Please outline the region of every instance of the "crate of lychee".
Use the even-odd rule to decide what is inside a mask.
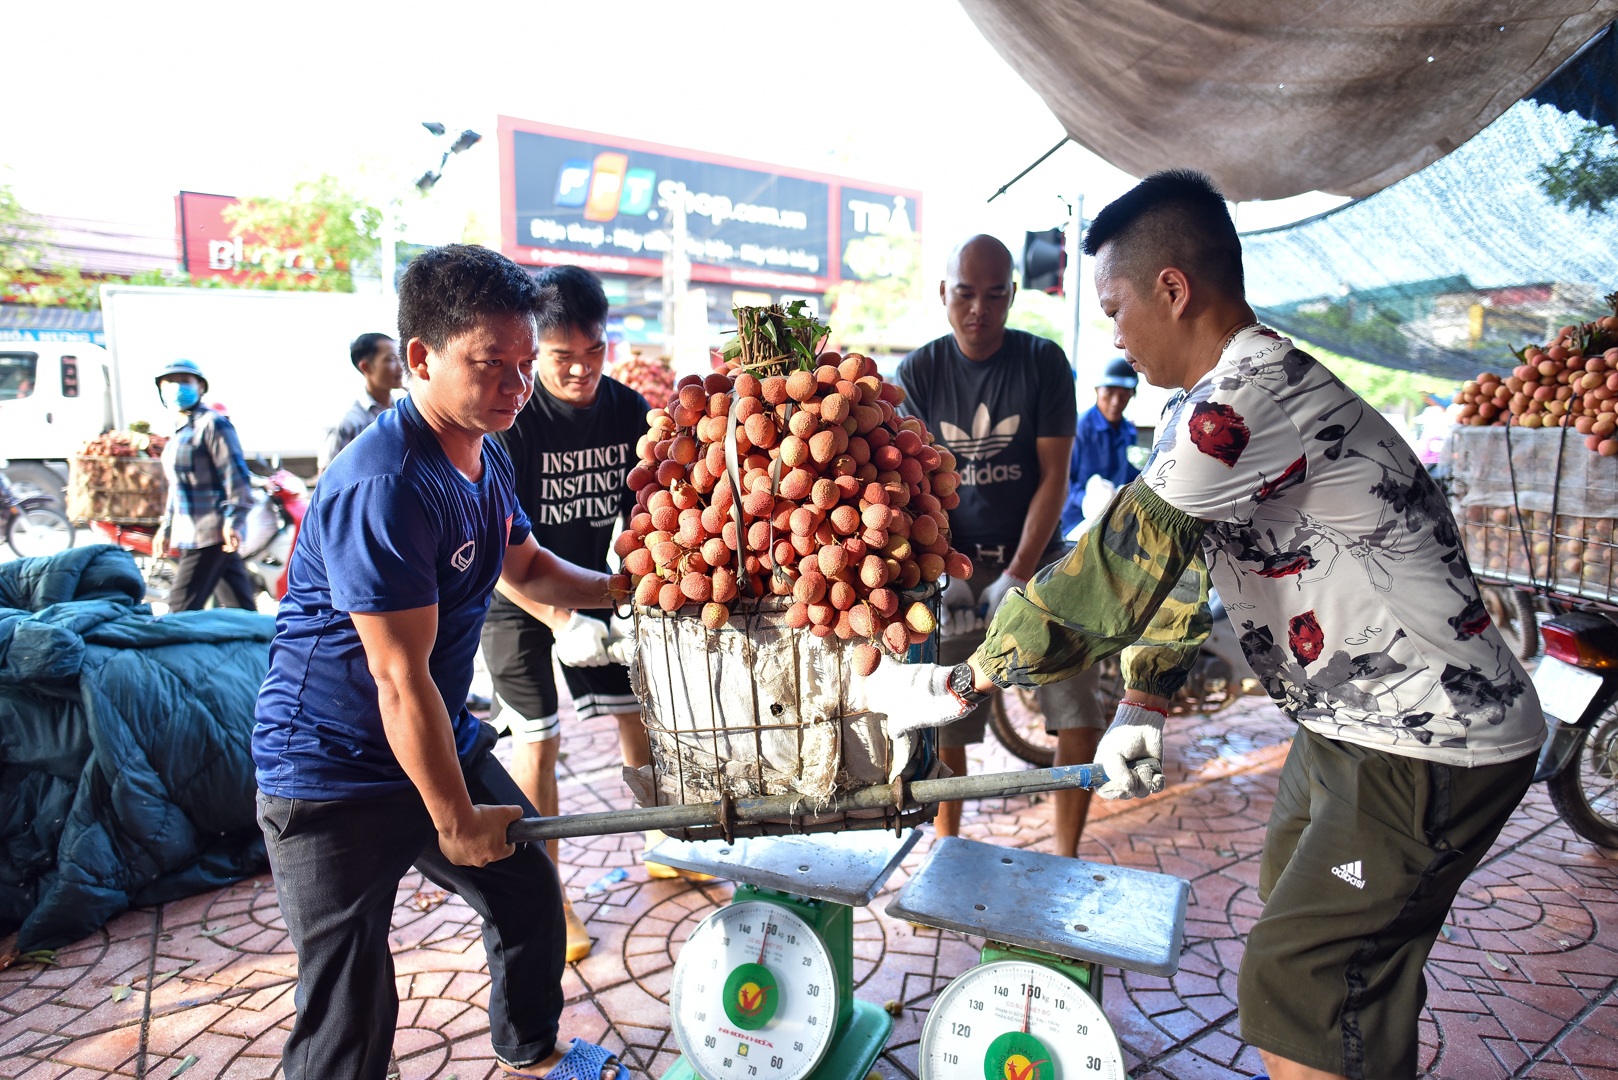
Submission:
[[[1461,389],[1461,422],[1452,435],[1450,453],[1453,492],[1465,550],[1477,578],[1495,584],[1531,588],[1604,604],[1618,604],[1614,518],[1618,516],[1618,315],[1564,327],[1548,345],[1527,347],[1517,354],[1522,362],[1507,376],[1484,373]]]
[[[652,766],[626,774],[641,806],[686,804],[775,795],[801,796],[802,812],[770,822],[732,825],[729,836],[906,826],[930,818],[932,808],[906,802],[883,811],[831,812],[821,809],[834,797],[859,788],[934,777],[938,768],[932,732],[889,737],[885,716],[862,709],[851,676],[869,675],[879,664],[929,661],[936,657],[939,581],[947,573],[970,575],[970,561],[949,546],[948,510],[958,504],[956,463],[917,419],[901,416],[902,388],[881,378],[872,359],[822,350],[827,329],[794,307],[737,308],[739,330],[723,372],[683,378],[664,407],[654,407],[628,481],[638,505],[615,547],[632,590],[636,629],[633,680],[651,742]],[[685,840],[718,836],[718,827],[684,830]]]
[[[88,442],[70,463],[66,500],[67,515],[78,524],[95,521],[123,524],[156,524],[162,515],[168,491],[160,459],[166,439],[162,436],[132,430],[102,433]]]

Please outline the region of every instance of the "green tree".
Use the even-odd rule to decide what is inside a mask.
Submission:
[[[39,277],[37,271],[43,252],[39,240],[39,225],[34,215],[27,211],[17,199],[9,185],[0,184],[0,296],[9,298],[33,285]]]
[[[887,352],[920,344],[926,336],[918,337],[916,328],[923,324],[924,291],[920,282],[921,248],[914,235],[861,237],[849,243],[848,259],[851,266],[872,268],[867,280],[842,282],[828,296],[831,305],[828,321],[832,329],[832,341],[841,347],[871,352]]]
[[[1424,395],[1430,393],[1440,397],[1451,397],[1459,390],[1460,382],[1381,366],[1343,356],[1300,339],[1298,343],[1306,352],[1315,357],[1374,408],[1379,411],[1412,414],[1422,409]]]
[[[378,265],[383,214],[328,174],[316,180],[298,183],[289,198],[260,197],[242,200],[238,206],[225,209],[234,236],[243,238],[247,265],[245,284],[262,288],[352,292],[355,268],[373,269]]]
[[[1008,316],[1007,328],[1021,330],[1054,341],[1066,350],[1069,331],[1062,329],[1071,316],[1067,302],[1061,298],[1038,291],[1019,288]]]
[[[1553,202],[1569,210],[1582,209],[1591,214],[1604,213],[1608,205],[1618,200],[1618,146],[1613,127],[1590,123],[1575,138],[1573,146],[1559,154],[1555,160],[1539,167],[1539,185]]]

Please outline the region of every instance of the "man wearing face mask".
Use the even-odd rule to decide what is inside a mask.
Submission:
[[[237,553],[252,501],[249,475],[233,424],[225,417],[202,403],[209,384],[194,361],[179,359],[167,366],[155,379],[160,398],[173,412],[175,426],[161,456],[168,492],[163,517],[153,541],[153,553],[166,553],[170,545],[180,551],[168,601],[169,612],[200,610],[221,582],[226,586],[231,606],[254,609],[254,590]]]

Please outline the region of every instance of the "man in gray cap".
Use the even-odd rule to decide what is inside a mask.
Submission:
[[[1119,357],[1108,362],[1096,384],[1096,404],[1079,416],[1069,471],[1069,495],[1061,517],[1061,532],[1066,538],[1085,518],[1081,505],[1087,484],[1092,476],[1099,476],[1116,487],[1121,487],[1139,476],[1139,470],[1129,462],[1128,450],[1137,444],[1137,427],[1124,417],[1124,411],[1136,390],[1139,378],[1126,359]]]

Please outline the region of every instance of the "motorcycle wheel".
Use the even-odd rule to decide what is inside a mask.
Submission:
[[[1197,658],[1184,686],[1174,699],[1171,710],[1174,715],[1211,715],[1228,705],[1241,694],[1241,682],[1226,661],[1205,651]]]
[[[74,527],[65,514],[46,506],[33,506],[19,511],[12,516],[6,528],[6,542],[19,557],[25,558],[55,555],[73,546],[75,535]]]
[[[1550,798],[1559,814],[1578,835],[1603,848],[1618,849],[1618,710],[1609,710],[1597,720],[1590,730],[1581,733],[1574,757],[1567,767],[1547,781]]]
[[[1038,768],[1049,768],[1055,763],[1056,737],[1046,731],[1044,714],[1033,690],[1015,687],[994,696],[988,724],[1004,746],[1016,757]],[[1123,690],[1118,660],[1114,657],[1100,663],[1098,697],[1103,716],[1110,718],[1115,712]]]
[[[1508,648],[1521,660],[1533,659],[1539,652],[1540,642],[1534,595],[1531,591],[1523,589],[1482,586],[1480,592],[1485,608]]]

